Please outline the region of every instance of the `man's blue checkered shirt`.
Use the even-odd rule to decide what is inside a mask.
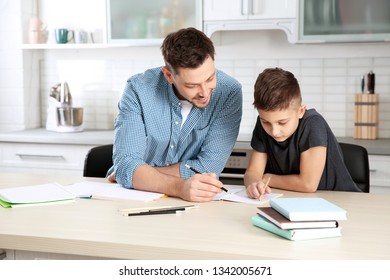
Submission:
[[[114,150],[113,159],[117,182],[128,188],[132,188],[132,177],[135,170],[140,166],[146,164],[153,166],[165,166],[180,163],[180,174],[182,178],[189,178],[194,174],[183,165],[188,164],[201,172],[211,172],[220,174],[232,150],[238,135],[242,112],[242,91],[240,83],[218,69],[216,74],[217,84],[208,106],[202,109],[193,107],[182,127],[181,103],[174,93],[172,86],[165,78],[160,67],[158,67],[132,77],[128,80],[122,97],[118,104],[119,112],[115,122]]]

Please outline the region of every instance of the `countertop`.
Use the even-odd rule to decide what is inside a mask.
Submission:
[[[114,134],[114,130],[88,130],[80,132],[66,133],[52,132],[48,131],[44,128],[37,128],[22,131],[6,132],[0,133],[0,142],[27,143],[56,144],[94,145],[101,145],[113,143]],[[338,141],[341,142],[356,144],[363,146],[367,149],[368,153],[372,155],[390,155],[390,138],[371,140],[355,139],[351,137],[337,137]],[[250,148],[250,141],[238,140],[235,146],[236,149],[243,149]]]
[[[21,131],[7,132],[0,133],[0,142],[26,143],[57,144],[64,144],[87,145],[101,145],[113,143],[114,131],[112,130],[89,130],[78,132],[65,133],[48,131],[44,128],[37,128],[35,129],[30,129]]]

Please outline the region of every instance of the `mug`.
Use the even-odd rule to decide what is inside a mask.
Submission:
[[[58,44],[65,44],[69,42],[73,39],[74,33],[72,30],[67,29],[63,28],[58,28],[60,29],[55,29],[55,34],[56,40]]]
[[[75,31],[74,34],[74,40],[76,44],[83,44],[88,43],[88,32],[81,30],[77,31]]]
[[[48,38],[48,31],[46,30],[41,31],[39,30],[30,30],[29,33],[29,43],[34,44],[39,44],[46,43]]]
[[[47,25],[43,21],[36,17],[31,17],[29,23],[29,30],[32,31],[45,31],[47,29]]]

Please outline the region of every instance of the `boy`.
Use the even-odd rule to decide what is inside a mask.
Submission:
[[[293,74],[280,68],[264,69],[258,77],[254,87],[254,106],[257,110],[259,116],[252,136],[251,145],[253,149],[249,164],[244,177],[244,181],[248,195],[253,198],[261,198],[263,194],[271,192],[268,186],[276,188],[301,192],[313,192],[317,190],[360,191],[353,181],[344,164],[341,150],[335,137],[325,119],[314,109],[306,110],[306,106],[302,102],[299,85]],[[269,178],[269,185],[265,185]]]

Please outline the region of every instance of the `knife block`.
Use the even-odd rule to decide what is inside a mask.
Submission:
[[[379,98],[378,94],[355,94],[354,134],[354,139],[377,139],[378,130],[379,108]]]

